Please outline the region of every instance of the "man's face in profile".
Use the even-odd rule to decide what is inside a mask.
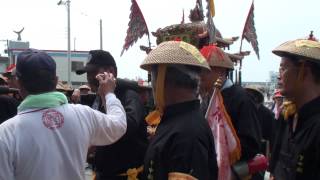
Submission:
[[[97,90],[99,86],[99,82],[96,78],[97,75],[102,73],[106,72],[114,74],[115,78],[116,76],[116,75],[114,71],[114,68],[112,67],[97,67],[92,70],[87,72],[87,77],[88,83],[90,87],[92,92],[97,92]]]

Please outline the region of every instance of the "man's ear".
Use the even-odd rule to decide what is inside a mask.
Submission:
[[[19,91],[20,94],[23,99],[28,95],[28,93],[24,87],[23,84],[19,78],[18,78],[15,80],[18,87]]]
[[[16,84],[18,85],[18,89],[19,89],[23,88],[23,86],[19,78],[18,78],[14,81],[18,82]]]
[[[114,67],[110,67],[109,69],[110,71],[114,76],[115,77],[117,77],[117,69]]]
[[[299,81],[304,81],[307,77],[311,75],[312,78],[311,70],[310,67],[306,64],[302,65],[297,68],[297,74],[296,76]]]
[[[308,65],[304,67],[303,78],[305,80],[307,78],[315,82],[316,82],[316,76],[315,78],[313,72],[312,74],[312,70],[310,66],[311,65]]]

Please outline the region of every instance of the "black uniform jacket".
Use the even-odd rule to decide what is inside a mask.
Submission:
[[[277,120],[276,120],[272,111],[263,105],[260,105],[258,108],[258,115],[261,125],[262,134],[262,138],[270,143],[270,147],[272,148],[274,141],[275,136],[277,128],[276,129],[277,124]],[[262,150],[266,150],[265,149],[265,144],[266,146],[265,142]],[[262,151],[264,152],[266,151]]]
[[[146,154],[144,166],[144,179],[164,180],[168,178],[168,173],[173,172],[178,172],[188,174],[200,180],[213,180],[217,178],[217,165],[214,148],[214,143],[212,134],[208,124],[204,117],[200,111],[200,104],[198,100],[194,100],[169,106],[165,110],[161,122],[158,126],[155,135],[151,141]]]
[[[0,124],[6,120],[13,117],[17,114],[17,108],[19,104],[19,102],[14,98],[10,96],[6,95],[0,95]]]
[[[93,163],[97,176],[97,180],[116,180],[127,179],[127,176],[119,176],[119,174],[125,173],[130,168],[137,168],[143,165],[143,161],[144,157],[148,144],[147,134],[146,123],[144,119],[145,115],[145,110],[140,98],[136,91],[126,85],[123,80],[117,79],[117,87],[115,91],[115,95],[119,98],[124,108],[126,113],[127,123],[127,130],[124,136],[120,140],[115,143],[111,145],[105,146],[97,146]],[[93,102],[90,103],[86,102],[83,104],[93,104]],[[100,106],[100,111],[105,111]]]
[[[258,118],[257,109],[253,102],[248,95],[245,90],[241,86],[233,85],[230,87],[222,90],[222,94],[224,102],[225,107],[232,121],[234,127],[240,140],[241,146],[241,160],[248,160],[252,158],[257,154],[261,152],[261,141],[262,137],[261,128],[260,122]]]
[[[304,105],[298,112],[298,118],[296,128],[293,132],[293,121],[294,117],[290,117],[288,121],[282,121],[281,127],[276,140],[276,147],[274,148],[273,157],[271,163],[271,170],[277,180],[311,180],[320,179],[320,96]]]

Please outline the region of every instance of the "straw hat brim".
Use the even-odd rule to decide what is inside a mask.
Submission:
[[[69,91],[73,91],[73,89],[66,84],[64,84],[60,81],[59,81],[56,86],[56,90],[61,91],[65,91],[65,92]]]
[[[250,87],[245,87],[245,88],[248,92],[252,92],[258,99],[258,100],[261,104],[264,100],[264,97],[262,92],[256,88]]]
[[[151,51],[142,63],[140,67],[145,70],[150,71],[152,66],[155,65],[164,64],[169,65],[173,64],[178,65],[187,65],[199,67],[206,70],[210,70],[210,68],[204,57],[201,54],[195,47],[189,44],[182,41],[166,41],[162,43],[158,46],[158,47]],[[193,50],[189,51],[189,48]]]
[[[208,62],[210,66],[215,67],[221,67],[233,70],[234,69],[234,65],[232,61],[228,55],[226,55],[222,50],[222,57],[221,57],[217,54],[212,54]]]
[[[86,85],[82,85],[78,88],[81,89],[85,89],[90,90],[92,89],[88,86]]]
[[[307,40],[296,40],[292,41],[289,41],[282,44],[273,50],[272,52],[277,55],[281,57],[295,57],[299,59],[303,59],[311,61],[318,63],[320,63],[320,43],[315,41]]]

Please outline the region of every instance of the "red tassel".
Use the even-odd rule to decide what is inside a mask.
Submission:
[[[203,56],[208,60],[206,61],[210,60],[212,54],[216,54],[219,58],[219,60],[224,60],[224,55],[222,51],[223,50],[221,50],[215,45],[208,45],[210,46],[205,46],[200,50],[202,51],[200,51]]]
[[[174,37],[174,41],[176,41],[180,42],[181,40],[181,38],[180,37],[176,37],[175,39]]]

